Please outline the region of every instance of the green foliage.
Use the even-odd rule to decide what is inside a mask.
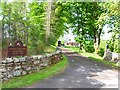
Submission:
[[[83,45],[84,47],[87,43],[85,42],[87,42],[84,36],[80,35],[75,38],[76,42],[78,42],[80,45],[80,47],[81,51],[83,47],[84,49]]]
[[[46,8],[50,5],[46,2],[33,2],[29,3],[21,2],[2,2],[1,5],[2,12],[1,13],[3,17],[2,19],[3,41],[3,45],[4,47],[9,45],[9,43],[13,43],[16,40],[22,40],[26,46],[27,45],[31,50],[30,51],[34,53],[38,54],[45,51],[46,47],[53,45],[55,45],[56,41],[58,40],[60,36],[64,34],[65,33],[63,32],[68,30],[68,28],[72,29],[74,34],[76,35],[76,41],[80,44],[80,48],[89,51],[90,48],[93,48],[93,44],[91,45],[86,44],[85,40],[93,40],[94,38],[94,43],[97,47],[94,49],[98,49],[100,42],[100,36],[102,32],[102,29],[105,24],[109,24],[112,28],[113,29],[109,31],[115,33],[113,34],[118,34],[119,32],[119,28],[118,30],[119,22],[118,24],[119,19],[118,16],[119,18],[118,8],[120,3],[111,3],[89,2],[51,2],[50,26],[50,34],[48,37],[46,33],[47,32],[46,28],[47,16],[46,18],[47,12]],[[119,52],[119,48],[118,48],[117,44],[116,45],[111,41],[110,40],[109,44],[111,51]],[[91,53],[95,50],[91,49],[90,51]],[[115,39],[115,43],[118,43]]]
[[[30,10],[28,14],[30,15],[28,15],[30,19],[29,27],[30,26],[28,33],[29,33],[28,44],[30,48],[31,52],[32,51],[31,53],[38,54],[40,54],[44,52],[46,44],[45,43],[45,32],[44,28],[45,20],[45,3],[43,2],[34,2],[29,4],[29,8]]]
[[[11,42],[13,44],[15,40],[19,40],[23,41],[23,42],[28,48],[29,54],[37,54],[44,53],[45,50],[46,52],[47,47],[50,47],[51,45],[55,45],[56,42],[60,36],[61,34],[62,36],[64,29],[65,31],[65,27],[64,25],[65,19],[62,14],[63,12],[61,4],[60,4],[56,2],[52,2],[51,6],[52,10],[51,10],[50,31],[50,35],[48,36],[46,35],[46,31],[47,31],[45,27],[46,27],[46,23],[47,21],[46,16],[48,12],[46,12],[46,8],[48,4],[47,2],[33,2],[29,3],[21,2],[2,2],[1,5],[2,12],[1,13],[3,17],[2,21],[3,39],[3,47],[7,47]],[[47,36],[47,40],[46,38]]]
[[[103,48],[99,48],[98,53],[99,56],[103,57],[104,53],[104,49]]]
[[[113,32],[112,38],[108,41],[109,48],[111,52],[113,52],[120,53],[120,46],[119,41],[120,43],[120,38],[116,36],[118,35],[120,35]]]
[[[112,52],[114,51],[114,40],[112,39],[108,41],[109,50]]]
[[[109,27],[112,29],[108,31],[111,33],[112,33],[112,40],[111,38],[108,42],[109,48],[112,52],[120,53],[119,39],[115,37],[118,35],[120,35],[119,24],[119,20],[120,20],[119,16],[120,16],[119,10],[120,6],[120,2],[116,2],[118,3],[106,3],[105,7],[108,8],[108,12],[107,17],[108,17],[107,22],[109,26]]]
[[[119,42],[120,44],[120,39],[116,39],[114,43],[114,52],[119,53],[120,53],[120,46]]]
[[[93,46],[94,45],[85,45],[84,48],[85,51],[91,53],[93,53],[95,50]]]
[[[68,25],[68,27],[73,29],[73,33],[77,35],[76,38],[76,40],[80,45],[81,50],[83,47],[84,49],[83,45],[85,41],[85,40],[90,39],[94,39],[94,44],[97,46],[93,47],[97,50],[94,51],[98,51],[97,48],[98,50],[100,43],[100,36],[102,32],[102,30],[105,24],[110,24],[108,25],[112,27],[112,32],[116,32],[119,33],[119,29],[116,27],[120,26],[118,25],[119,15],[118,10],[120,9],[118,9],[120,5],[119,5],[120,3],[114,3],[108,2],[104,3],[96,2],[69,2],[65,3],[62,3],[65,5],[63,5],[65,9],[64,11],[67,18],[67,22],[66,22]],[[113,48],[113,44],[112,45],[111,43],[110,48],[113,52],[112,46]],[[86,46],[87,48],[87,45]]]
[[[103,3],[93,2],[68,2],[64,4],[64,6],[66,13],[68,27],[73,29],[73,33],[78,36],[76,36],[76,41],[79,42],[81,50],[83,48],[83,44],[85,44],[85,40],[89,40],[94,39],[94,43],[99,47],[100,41],[100,36],[102,32],[102,29],[105,24],[105,17],[104,17],[106,12],[106,8],[103,7]],[[90,48],[93,46],[87,46],[86,44],[86,47]],[[92,51],[94,51],[93,49]]]
[[[7,42],[6,46],[7,45],[10,43],[13,43],[15,40],[20,39],[18,40],[23,40],[23,43],[24,41],[26,45],[26,39],[28,39],[24,36],[26,36],[26,30],[27,30],[26,26],[25,15],[27,10],[26,9],[25,10],[26,6],[24,2],[12,2],[8,3],[6,2],[2,2],[1,10],[2,8],[2,13],[1,13],[3,17],[2,20],[2,30],[3,34],[2,32],[3,36],[2,34],[3,38],[4,39],[2,40]],[[9,41],[8,43],[6,40],[6,39]]]
[[[50,26],[51,24],[50,28],[51,26],[50,31],[51,29],[51,36],[50,34],[51,40],[49,39],[52,43],[53,41],[52,45],[54,43],[55,45],[55,43],[62,34],[63,36],[65,29],[66,31],[66,28],[65,23],[67,19],[66,20],[64,9],[64,5],[63,7],[62,3],[58,2],[53,2],[52,4],[51,17]]]
[[[119,39],[115,39],[113,42],[113,40],[109,40],[108,44],[109,46],[110,51],[113,52],[120,53],[120,48],[119,44],[120,40]]]
[[[95,50],[93,44],[94,43],[91,39],[90,41],[85,41],[84,46],[83,44],[83,48],[86,52],[93,53]]]
[[[105,49],[106,49],[106,43],[107,45],[106,41],[107,42],[106,40],[101,40],[100,45],[98,51],[98,55],[102,57],[103,57]]]

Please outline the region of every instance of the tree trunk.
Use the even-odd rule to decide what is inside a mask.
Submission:
[[[97,55],[98,51],[98,34],[96,28],[94,28],[94,46],[95,52]]]
[[[98,30],[94,30],[94,45],[95,53],[98,54],[98,51],[100,43],[100,37],[102,30],[103,29],[99,29],[99,32],[96,31]]]
[[[46,12],[47,10],[46,19],[46,42],[47,44],[50,34],[50,24],[51,16],[51,12],[52,0],[47,0],[48,2],[47,8]]]
[[[98,45],[99,40],[97,36],[96,41],[95,43],[94,41],[94,45],[95,53],[98,54],[99,44]]]

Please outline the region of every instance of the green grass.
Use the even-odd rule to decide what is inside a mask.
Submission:
[[[111,62],[106,61],[103,59],[104,58],[94,53],[90,53],[84,52],[81,50],[80,51],[79,53],[79,49],[78,47],[65,47],[68,48],[73,51],[76,52],[77,52],[84,56],[88,57],[89,59],[94,60],[98,62],[100,62],[113,67],[115,68],[119,67],[119,66]]]
[[[113,67],[116,68],[117,66],[117,65],[111,62],[106,61],[103,59],[104,58],[96,54],[92,53],[79,53],[82,55],[87,57],[92,60],[94,60],[98,62],[100,62]]]
[[[69,46],[65,46],[65,48],[69,48],[71,50],[75,52],[79,52],[79,48],[80,47]],[[83,51],[81,50],[80,50],[81,53]]]
[[[65,66],[66,67],[68,63],[67,59],[63,54],[63,60],[60,61],[56,64],[46,68],[38,72],[27,75],[26,76],[16,77],[10,80],[3,83],[2,88],[17,88],[29,86],[33,84],[38,82],[39,81],[54,75],[55,74],[56,74],[63,70],[64,68],[65,70]]]

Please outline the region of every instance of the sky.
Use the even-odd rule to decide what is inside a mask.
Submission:
[[[106,40],[107,40],[111,37],[112,33],[109,33],[107,32],[111,29],[107,26],[109,25],[106,25],[103,27],[104,35],[101,36],[101,39]]]

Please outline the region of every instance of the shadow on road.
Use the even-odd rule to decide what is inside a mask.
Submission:
[[[98,62],[91,60],[86,57],[82,56],[78,54],[68,54],[67,56],[69,60],[69,68],[67,69],[68,73],[71,73],[71,76],[75,76],[74,81],[76,77],[79,82],[78,88],[80,85],[80,87],[85,88],[101,88],[101,87],[105,88],[103,87],[107,88],[105,87],[110,88],[118,88],[118,72],[117,70],[113,70],[111,67],[107,66],[100,62]]]

